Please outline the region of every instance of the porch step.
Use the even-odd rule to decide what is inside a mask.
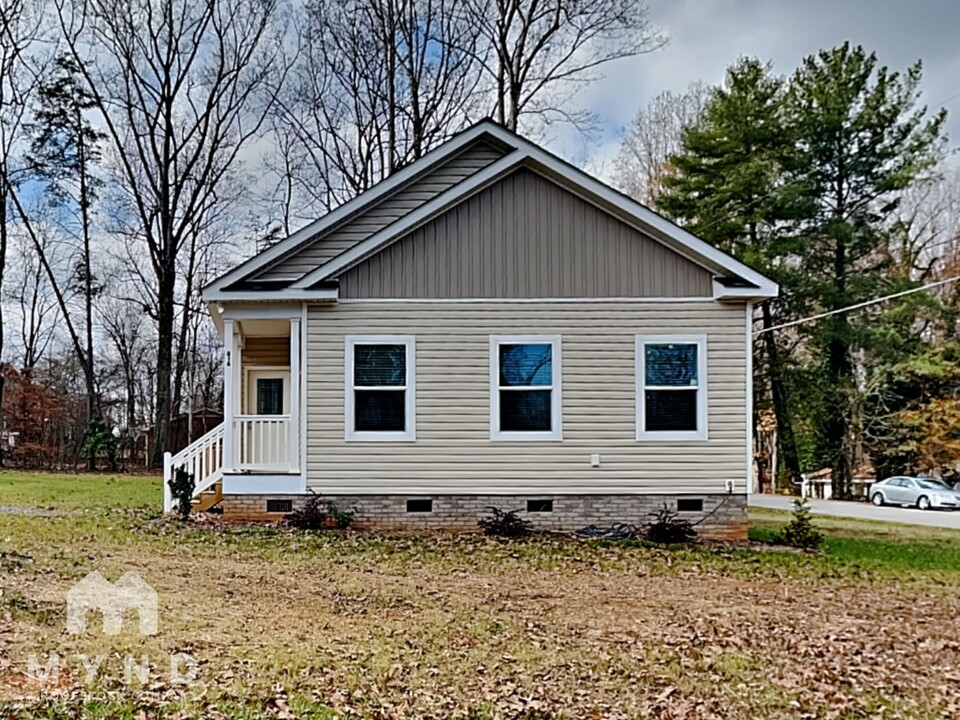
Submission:
[[[219,503],[223,500],[222,482],[218,482],[207,490],[204,491],[192,499],[191,503],[193,512],[205,512]]]

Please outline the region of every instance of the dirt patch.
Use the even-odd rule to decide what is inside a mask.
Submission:
[[[42,624],[10,607],[0,611],[0,683],[35,711],[46,703],[21,682],[27,652],[59,652],[68,665],[78,653],[147,653],[158,671],[147,688],[123,685],[114,666],[100,684],[139,707],[176,706],[183,717],[209,717],[216,703],[241,702],[259,716],[316,717],[317,707],[362,717],[581,718],[939,718],[960,716],[960,595],[952,580],[893,581],[855,575],[838,577],[752,569],[763,549],[707,547],[692,555],[632,547],[540,538],[514,543],[465,538],[311,536],[279,530],[257,531],[147,526],[116,544],[92,546],[77,540],[77,563],[45,566],[43,542],[15,579],[25,607],[46,607],[87,571],[100,568],[110,579],[132,569],[158,590],[161,633],[146,639],[126,630],[118,637],[65,635],[62,624]],[[184,651],[199,661],[198,681],[186,689],[168,688],[161,674],[164,657]],[[74,672],[71,708],[89,691]]]

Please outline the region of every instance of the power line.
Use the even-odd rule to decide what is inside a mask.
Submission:
[[[902,291],[878,298],[873,299],[842,308],[822,313],[754,331],[755,336],[763,333],[786,328],[838,314],[852,311],[893,299],[930,289],[956,281],[960,279],[960,275],[930,283],[926,285]]]

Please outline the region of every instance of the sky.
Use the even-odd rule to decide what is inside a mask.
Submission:
[[[622,130],[641,107],[662,91],[682,92],[697,79],[714,85],[722,82],[725,69],[742,55],[772,61],[776,72],[789,75],[806,56],[849,40],[877,53],[879,63],[899,71],[922,59],[924,102],[931,106],[946,104],[951,145],[960,146],[960,0],[649,0],[650,19],[670,40],[664,49],[609,65],[602,80],[583,91],[578,100],[598,114],[602,123],[599,136],[586,145],[571,136],[554,138],[552,149],[570,158],[587,158],[592,171],[608,176]]]

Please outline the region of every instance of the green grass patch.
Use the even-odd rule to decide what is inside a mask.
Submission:
[[[881,572],[960,573],[960,532],[936,528],[867,521],[850,520],[817,516],[815,523],[826,535],[820,556],[828,563],[836,567],[858,568]],[[750,539],[757,542],[775,544],[779,530],[789,519],[789,513],[781,513],[773,517],[766,515],[754,519],[749,534]]]
[[[162,479],[158,476],[94,474],[79,474],[71,475],[47,473],[26,473],[9,471],[0,473],[0,506],[10,506],[24,508],[58,510],[99,509],[159,508],[162,503]]]

